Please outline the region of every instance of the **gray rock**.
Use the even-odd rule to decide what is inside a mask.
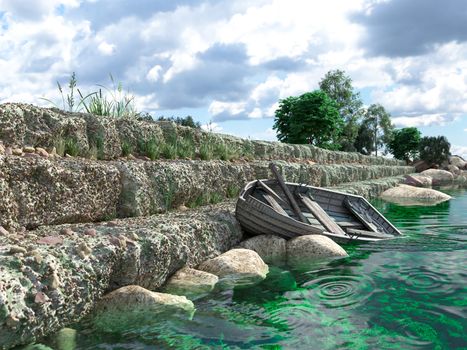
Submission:
[[[232,286],[243,286],[258,283],[265,278],[269,270],[267,266],[256,252],[246,249],[233,249],[215,258],[205,261],[198,266],[198,269],[211,273],[219,277],[222,284]]]
[[[403,205],[419,205],[436,204],[450,199],[452,198],[448,195],[436,190],[403,185],[398,186],[387,190],[381,194],[381,198],[391,202]]]
[[[467,163],[462,157],[456,156],[451,156],[449,159],[449,163],[459,168],[460,169],[467,169]]]
[[[322,259],[331,258],[347,257],[348,255],[344,249],[328,237],[321,235],[305,235],[303,236],[297,237],[287,241],[287,262],[290,266],[297,267],[305,267],[310,264]]]
[[[286,240],[282,238],[275,235],[261,235],[252,237],[240,243],[239,246],[243,248],[252,250],[258,253],[258,254],[266,264],[283,265],[286,261]]]
[[[444,170],[436,169],[429,169],[422,172],[421,171],[421,175],[431,177],[432,179],[432,184],[435,185],[448,184],[452,183],[454,178],[453,174],[448,171]]]
[[[184,296],[180,296],[163,293],[153,292],[139,286],[133,285],[129,285],[118,289],[104,296],[97,304],[92,315],[92,322],[96,330],[107,332],[127,332],[139,328],[143,326],[148,327],[158,323],[167,318],[177,315],[182,315],[188,318],[192,317],[195,311],[194,304]]]
[[[187,267],[184,267],[171,276],[164,286],[163,291],[166,293],[186,296],[188,299],[193,300],[200,298],[211,292],[218,281],[218,277],[216,275],[206,272]]]
[[[77,332],[75,329],[69,328],[63,328],[55,334],[53,336],[51,342],[53,344],[53,348],[57,350],[74,350],[76,347],[76,342]]]
[[[446,166],[446,170],[453,174],[455,177],[461,174],[462,171],[457,166],[450,164]]]
[[[405,175],[405,177],[404,184],[417,187],[431,187],[432,185],[432,178],[428,176],[419,175],[413,174],[409,175]]]

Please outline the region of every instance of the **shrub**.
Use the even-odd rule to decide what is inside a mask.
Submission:
[[[447,161],[450,154],[450,144],[445,136],[439,136],[437,137],[423,137],[420,142],[419,150],[420,154],[420,158],[426,162],[431,165],[436,164],[440,165],[445,161]]]
[[[158,159],[160,157],[161,153],[161,145],[157,141],[155,138],[152,138],[148,140],[139,140],[137,144],[138,152],[140,155],[144,155],[148,157],[152,160]],[[122,149],[123,151],[123,146]]]
[[[79,155],[81,152],[80,146],[76,140],[77,139],[71,138],[67,138],[66,140],[65,138],[64,149],[64,154],[69,154],[69,155],[74,157]]]
[[[396,159],[404,160],[408,163],[409,161],[414,159],[418,154],[419,147],[420,143],[420,132],[417,128],[413,127],[403,128],[399,130],[395,130],[393,133],[393,139],[389,143],[389,149]]]

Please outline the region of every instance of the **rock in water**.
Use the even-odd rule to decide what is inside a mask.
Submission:
[[[429,170],[422,171],[420,174],[424,176],[428,176],[432,178],[432,181],[433,185],[445,184],[449,184],[453,182],[454,177],[452,173],[448,171],[444,170],[436,169],[427,169]]]
[[[404,185],[399,185],[399,186],[389,189],[382,193],[381,196],[384,199],[391,202],[402,205],[433,205],[450,199],[452,198],[448,195],[436,190],[416,187]]]
[[[193,316],[195,309],[193,303],[184,296],[179,296],[163,293],[153,292],[139,286],[133,285],[129,285],[118,289],[104,296],[96,305],[95,312],[92,317],[92,322],[96,330],[106,332],[126,332],[143,327],[147,327],[156,324],[162,320],[174,316],[181,316],[189,318]]]
[[[303,267],[324,258],[347,257],[348,255],[344,249],[328,237],[321,235],[306,235],[298,237],[292,239],[287,242],[287,262],[290,266],[297,267]]]
[[[199,265],[199,269],[216,275],[220,278],[223,285],[234,286],[243,286],[257,283],[264,279],[269,271],[268,267],[261,258],[255,251],[247,249],[232,249],[217,257],[206,261]]]
[[[63,328],[54,335],[52,340],[53,346],[54,349],[59,350],[75,350],[76,346],[76,341],[77,331],[73,329],[69,328]]]
[[[252,250],[258,253],[258,255],[262,258],[264,262],[276,265],[281,265],[285,263],[286,259],[286,240],[282,238],[275,235],[260,235],[248,239],[240,243],[240,246],[243,248]]]
[[[206,272],[187,267],[178,270],[174,275],[172,275],[164,287],[164,292],[177,295],[183,295],[192,300],[194,300],[206,295],[207,293],[211,292],[218,281],[218,277],[216,275]]]

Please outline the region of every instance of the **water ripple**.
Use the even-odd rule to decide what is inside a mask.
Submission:
[[[432,271],[427,268],[422,266],[423,267],[401,269],[399,272],[399,277],[407,286],[409,291],[416,293],[427,293],[425,292],[448,294],[453,292],[451,280],[448,275]]]
[[[374,293],[375,287],[373,280],[368,277],[356,276],[323,276],[305,283],[303,286],[306,289],[302,292],[304,297],[320,303],[328,308],[353,308],[363,303]]]

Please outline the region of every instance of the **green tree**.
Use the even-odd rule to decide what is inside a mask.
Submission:
[[[368,107],[364,113],[363,121],[360,126],[358,135],[355,143],[357,151],[366,154],[370,154],[373,152],[378,156],[378,149],[384,148],[386,149],[392,137],[393,127],[390,119],[390,115],[381,104],[373,104]]]
[[[297,97],[292,96],[280,101],[279,107],[275,112],[275,122],[273,127],[277,132],[278,139],[283,142],[301,144],[309,143],[319,147],[330,149],[338,149],[339,145],[337,141],[343,128],[344,122],[337,109],[335,101],[330,98],[326,93],[320,90],[316,90],[312,92],[308,92]]]
[[[437,137],[423,137],[420,142],[419,149],[420,154],[420,158],[426,162],[431,165],[436,164],[440,165],[445,161],[447,161],[450,154],[450,144],[445,136],[439,136]]]
[[[345,74],[345,72],[341,70],[333,70],[326,73],[325,77],[320,81],[319,86],[321,90],[327,93],[329,97],[336,101],[337,106],[339,113],[344,119],[345,123],[339,142],[343,151],[355,151],[354,143],[358,135],[359,125],[359,121],[362,115],[362,102],[359,93],[354,91],[351,78]]]
[[[393,156],[397,159],[405,160],[408,164],[410,160],[413,160],[417,157],[420,143],[421,135],[420,131],[414,127],[409,127],[396,130],[393,133],[393,137],[389,144],[389,149]]]

